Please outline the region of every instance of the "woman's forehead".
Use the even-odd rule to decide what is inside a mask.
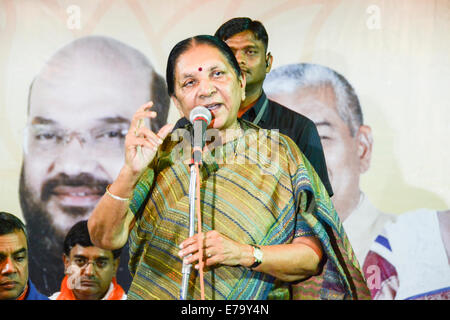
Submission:
[[[222,53],[219,49],[213,46],[206,44],[197,44],[183,52],[177,60],[176,65],[176,74],[181,75],[196,73],[201,72],[205,72],[213,70],[219,67],[224,67],[231,68],[230,64]]]

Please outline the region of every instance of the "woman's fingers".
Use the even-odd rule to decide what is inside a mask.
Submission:
[[[153,107],[153,103],[154,102],[150,101],[139,107],[139,108],[135,113],[133,116],[130,126],[130,130],[132,129],[136,129],[139,127],[140,121],[146,118],[154,118],[158,115],[157,114],[156,112],[149,110]]]
[[[142,128],[138,130],[137,134],[132,133],[134,132],[128,132],[126,139],[125,144],[127,148],[138,146],[149,145],[144,143],[145,140],[153,145],[151,146],[155,145],[158,147],[162,142],[162,140],[147,128]]]
[[[143,137],[152,141],[157,144],[161,144],[168,134],[170,134],[173,129],[174,125],[172,124],[167,124],[162,127],[157,134],[156,134],[144,125],[144,119],[149,118],[155,118],[157,115],[157,113],[153,111],[148,111],[154,104],[150,102],[140,107],[134,115],[130,125],[129,134],[133,134],[139,137]]]
[[[209,266],[221,263],[224,264],[233,264],[236,259],[234,256],[238,253],[235,252],[236,247],[233,241],[224,236],[217,231],[213,230],[204,234],[202,243],[203,255],[206,266]],[[184,263],[190,264],[199,261],[200,255],[198,240],[199,235],[197,234],[185,240],[180,245],[179,255],[184,261]]]
[[[135,140],[134,145],[144,147],[152,150],[156,152],[158,148],[159,144],[157,143],[144,138],[137,137]]]
[[[153,111],[146,111],[142,112],[137,112],[133,117],[130,126],[130,131],[136,132],[136,130],[140,128],[145,126],[144,124],[144,120],[147,119],[152,119],[157,117],[157,113]]]
[[[179,245],[180,249],[184,249],[192,245],[197,245],[198,241],[199,234],[195,234],[195,235],[191,237],[186,239]],[[203,241],[205,241],[207,240],[209,236],[209,232],[204,232],[202,233],[203,237]]]
[[[171,133],[174,127],[174,124],[171,124],[169,123],[165,125],[158,131],[157,136],[158,136],[163,140]]]
[[[162,144],[163,140],[163,139],[146,127],[141,127],[143,128],[139,128],[136,132],[136,135],[137,137],[147,139],[158,145]]]
[[[148,110],[152,108],[154,104],[153,101],[149,101],[139,107],[137,111],[138,112],[140,112]]]
[[[153,151],[162,144],[164,138],[172,131],[173,125],[171,124],[166,125],[156,134],[144,125],[144,120],[150,118],[155,118],[158,114],[155,112],[150,110],[153,106],[153,102],[150,101],[140,107],[133,116],[127,135],[125,143],[126,148],[130,152],[128,159],[131,154],[131,159],[135,157],[135,152],[132,151],[133,147],[137,147],[140,154],[141,152],[141,147],[146,147]],[[143,141],[137,138],[147,139],[150,144]]]
[[[138,174],[148,166],[154,158],[159,148],[163,141],[172,130],[174,125],[168,124],[162,127],[157,134],[148,128],[145,124],[146,119],[151,119],[156,117],[158,114],[150,109],[154,106],[152,101],[140,106],[133,116],[128,132],[125,139],[125,163],[134,173]]]
[[[222,262],[221,255],[209,253],[206,253],[204,249],[203,254],[203,260],[206,266],[210,266],[221,263]],[[182,258],[184,264],[191,264],[196,262],[199,261],[200,256],[200,252],[196,249],[194,252]]]

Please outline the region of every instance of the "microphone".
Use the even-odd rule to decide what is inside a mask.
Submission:
[[[193,147],[193,159],[194,163],[201,163],[202,159],[202,151],[205,144],[206,136],[206,128],[210,123],[212,118],[211,113],[206,107],[202,106],[197,106],[191,111],[190,116],[190,121],[193,125],[194,130]]]
[[[210,122],[212,117],[210,111],[203,106],[197,106],[190,112],[190,121],[193,125],[194,130],[192,162],[190,166],[191,170],[189,190],[189,237],[193,236],[195,232],[195,214],[197,211],[198,217],[198,233],[201,233],[200,195],[200,183],[199,166],[202,160],[202,151],[205,144],[206,136],[206,129]],[[182,266],[182,281],[180,291],[180,299],[186,300],[187,296],[190,275],[192,265],[187,265],[183,263]],[[204,295],[203,282],[203,270],[199,269],[200,275],[202,299]]]

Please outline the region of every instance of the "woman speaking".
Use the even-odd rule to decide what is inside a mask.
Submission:
[[[201,35],[181,41],[172,50],[168,59],[166,78],[169,94],[178,110],[187,118],[196,106],[204,106],[211,112],[212,120],[208,128],[217,130],[216,139],[204,147],[203,164],[199,170],[200,182],[201,233],[189,237],[189,164],[179,158],[179,142],[169,136],[173,129],[173,125],[166,125],[156,134],[141,124],[144,120],[155,117],[151,102],[140,107],[133,117],[125,142],[125,163],[116,180],[111,184],[93,212],[88,224],[92,241],[97,246],[109,249],[118,249],[129,240],[130,254],[129,266],[133,279],[128,295],[128,299],[178,299],[182,280],[182,264],[193,264],[197,270],[189,278],[188,299],[261,299],[276,298],[315,299],[369,299],[370,295],[363,279],[356,258],[325,189],[314,170],[298,148],[288,137],[264,130],[237,118],[239,107],[245,96],[245,79],[230,48],[218,38]]]

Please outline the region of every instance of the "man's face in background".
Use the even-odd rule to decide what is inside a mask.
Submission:
[[[20,230],[15,230],[14,232],[0,236],[0,300],[17,299],[24,291],[26,287],[28,279],[28,249],[26,235]]]
[[[24,158],[20,184],[20,192],[22,208],[28,223],[33,223],[33,218],[46,221],[51,225],[56,234],[62,238],[75,223],[88,217],[105,190],[106,186],[116,178],[124,160],[124,138],[133,114],[138,107],[150,99],[150,91],[149,76],[143,72],[134,72],[120,66],[108,68],[92,59],[85,62],[76,61],[72,64],[57,61],[50,62],[33,83],[30,99],[28,123],[25,135]]]
[[[253,32],[248,30],[236,34],[225,40],[227,44],[233,52],[237,60],[242,71],[245,75],[247,87],[258,86],[256,87],[261,87],[266,75],[270,71],[272,59],[266,54],[266,50],[263,41],[257,39]]]
[[[69,287],[73,292],[75,296],[78,300],[99,300],[104,297],[110,286],[113,277],[115,277],[119,262],[119,259],[114,259],[112,251],[92,246],[86,247],[76,244],[70,251],[69,256],[63,255],[63,259],[65,267],[65,271],[70,281]]]
[[[330,86],[311,86],[296,90],[294,93],[284,93],[270,96],[270,98],[311,119],[316,125],[321,141],[323,148],[330,180],[334,193],[332,200],[341,219],[345,219],[357,204],[360,196],[359,181],[360,174],[367,170],[370,162],[370,153],[367,153],[368,146],[362,137],[370,133],[370,128],[363,125],[353,137],[349,127],[338,114],[336,98],[333,88]]]
[[[30,277],[40,292],[50,295],[59,289],[64,273],[61,258],[63,241],[69,229],[78,221],[88,219],[92,211],[108,185],[116,178],[124,162],[124,137],[128,130],[131,118],[139,107],[153,98],[159,115],[146,125],[155,130],[166,124],[169,105],[167,90],[161,77],[155,73],[151,64],[142,53],[114,39],[100,36],[89,36],[76,39],[56,52],[36,77],[30,90],[27,126],[24,133],[24,155],[19,187],[20,205],[27,224],[30,253]],[[125,248],[116,276],[125,290],[129,287],[131,278],[127,269],[128,252]]]

